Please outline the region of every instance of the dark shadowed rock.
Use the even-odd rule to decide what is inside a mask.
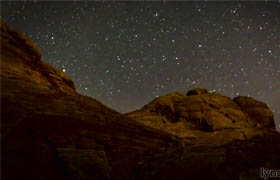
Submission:
[[[104,151],[99,151],[92,149],[86,149],[66,148],[59,148],[57,149],[58,161],[61,162],[64,166],[64,172],[67,178],[68,177],[74,179],[111,179],[110,174],[111,176],[111,171],[106,155]]]
[[[209,93],[208,92],[208,90],[204,88],[198,88],[191,90],[187,92],[187,96],[196,95],[200,95]]]

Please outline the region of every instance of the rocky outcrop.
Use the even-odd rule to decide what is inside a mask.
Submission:
[[[9,28],[5,22],[1,21],[1,75],[8,78],[19,79],[31,82],[50,88],[57,88],[65,92],[75,92],[75,87],[73,82],[69,76],[62,71],[56,69],[49,65],[42,62],[41,59],[41,51],[29,37],[19,32],[13,30]]]
[[[1,164],[1,178],[7,180],[21,179],[38,180],[75,180],[104,179],[119,179],[123,180],[136,179],[213,179],[221,180],[254,179],[259,177],[260,166],[266,169],[280,169],[280,134],[274,131],[274,127],[271,123],[273,119],[267,106],[255,100],[242,97],[232,100],[224,96],[201,89],[192,90],[188,93],[173,93],[156,99],[139,110],[126,115],[121,114],[105,106],[96,100],[76,93],[72,80],[64,73],[42,62],[40,52],[34,43],[26,36],[10,29],[3,21],[1,27]]]
[[[237,97],[233,100],[230,98],[214,92],[209,92],[205,89],[200,88],[191,90],[186,93],[175,92],[158,98],[154,100],[139,110],[134,112],[128,113],[128,116],[148,126],[165,131],[178,136],[188,138],[194,138],[196,133],[204,134],[207,132],[212,132],[216,134],[225,133],[231,133],[232,137],[228,136],[228,140],[249,138],[269,130],[269,128],[275,129],[273,114],[269,108],[263,103],[248,97]]]

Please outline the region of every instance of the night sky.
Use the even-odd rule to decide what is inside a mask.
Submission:
[[[73,2],[53,1],[39,2],[7,1],[2,3],[1,18],[8,23],[11,27],[27,34],[35,41],[42,50],[44,61],[64,71],[71,76],[77,87],[79,93],[96,98],[104,104],[121,112],[127,112],[138,109],[156,97],[176,91],[186,92],[194,87],[203,87],[230,97],[234,97],[239,95],[252,97],[267,103],[274,112],[279,129],[280,119],[280,2],[274,2],[135,2],[85,2],[79,1]]]

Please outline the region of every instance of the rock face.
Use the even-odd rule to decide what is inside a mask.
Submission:
[[[10,29],[5,23],[1,22],[1,148],[2,178],[6,180],[22,179],[37,180],[52,180],[127,179],[227,179],[231,180],[242,179],[258,179],[260,167],[267,169],[280,169],[280,135],[275,131],[272,114],[265,104],[246,97],[238,97],[233,100],[221,95],[208,92],[204,89],[198,89],[183,93],[174,93],[156,99],[145,106],[140,110],[124,115],[110,109],[94,99],[78,94],[75,90],[74,82],[64,73],[42,62],[39,48],[27,37],[23,34]]]

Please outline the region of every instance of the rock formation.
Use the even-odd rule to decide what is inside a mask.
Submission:
[[[6,180],[22,179],[63,180],[118,179],[223,179],[255,179],[259,177],[259,170],[261,166],[267,169],[280,169],[280,135],[275,130],[272,113],[265,104],[248,97],[238,97],[233,100],[224,96],[201,89],[192,90],[187,93],[173,93],[156,99],[139,110],[125,115],[119,113],[109,108],[92,98],[81,95],[76,92],[73,81],[63,72],[42,62],[40,49],[25,35],[10,29],[5,23],[1,21],[1,158],[2,167],[1,177]]]
[[[153,128],[160,129],[169,133],[185,138],[194,138],[200,135],[204,135],[209,136],[209,133],[204,132],[212,132],[212,134],[219,134],[230,133],[232,136],[226,135],[229,139],[225,141],[227,142],[232,139],[247,139],[270,131],[270,129],[275,130],[273,114],[266,104],[249,97],[237,97],[232,100],[232,99],[214,92],[209,92],[205,89],[201,88],[197,88],[184,93],[176,92],[157,98],[139,110],[129,113],[128,116],[135,120]]]

